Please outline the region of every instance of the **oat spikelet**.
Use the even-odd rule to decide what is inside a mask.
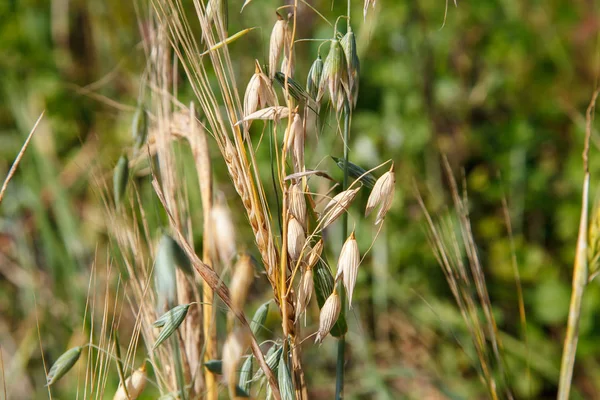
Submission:
[[[374,9],[376,4],[376,0],[365,0],[364,4],[364,8],[363,12],[365,21],[368,11],[369,6],[372,5],[373,10]]]
[[[395,175],[394,166],[392,165],[391,169],[380,177],[376,182],[368,199],[365,214],[367,216],[378,206],[380,206],[377,216],[375,224],[378,225],[383,221],[387,213],[391,207],[394,195]]]
[[[245,351],[250,344],[250,331],[245,327],[239,327],[229,334],[223,347],[222,358],[222,373],[224,382],[226,383],[229,389],[230,398],[235,398],[236,373],[239,362]]]
[[[326,206],[322,213],[322,222],[321,229],[324,229],[338,218],[342,214],[347,211],[347,209],[356,196],[361,187],[357,187],[359,188],[345,190],[332,198]]]
[[[277,66],[284,47],[285,41],[288,36],[288,24],[287,20],[284,20],[277,12],[277,17],[278,19],[273,28],[270,39],[269,58],[269,76],[272,80],[275,75]]]
[[[289,210],[292,215],[298,220],[304,229],[306,229],[307,215],[307,209],[306,200],[302,188],[302,182],[297,182],[299,183],[293,184],[289,187]]]
[[[322,75],[323,69],[323,61],[319,53],[317,58],[312,64],[308,74],[306,90],[312,98],[316,100],[318,97],[319,91],[319,87]]]
[[[296,320],[304,313],[310,301],[314,287],[313,273],[312,268],[306,268],[302,276],[299,287],[298,292],[298,296],[296,308]]]
[[[251,258],[248,254],[242,254],[235,265],[232,279],[230,285],[230,289],[232,305],[233,310],[237,312],[242,310],[247,298],[248,293],[254,277],[254,267]]]
[[[270,106],[276,106],[277,104],[276,96],[270,80],[262,71],[257,60],[255,63],[255,72],[247,86],[244,98],[244,117],[247,117],[258,110]]]
[[[147,380],[147,374],[145,364],[143,364],[141,368],[136,369],[132,374],[132,375],[125,380],[125,388],[121,384],[113,397],[113,400],[134,400],[138,398],[145,388]],[[126,387],[127,393],[125,390]]]
[[[284,152],[288,152],[291,147],[295,154],[295,142],[297,136],[302,136],[302,148],[304,142],[303,138],[304,132],[303,126],[302,119],[298,113],[294,111],[292,123],[286,130],[284,137],[285,137]],[[293,154],[294,159],[294,163],[296,166],[296,156],[297,155]],[[298,156],[303,158],[303,152]]]
[[[346,59],[343,48],[337,39],[332,39],[330,50],[325,60],[317,98],[317,102],[321,102],[326,90],[329,92],[330,100],[335,110],[339,112],[342,108],[344,103],[348,96],[349,88],[348,68]]]
[[[332,294],[328,297],[321,309],[320,316],[319,329],[316,338],[315,343],[321,343],[323,339],[327,336],[337,320],[339,316],[341,309],[341,304],[340,299],[338,293],[334,290]]]
[[[287,238],[288,253],[293,262],[297,261],[300,256],[302,252],[303,247],[306,241],[304,229],[298,220],[291,214],[288,221]]]
[[[221,199],[220,201],[216,202],[211,211],[214,244],[216,248],[216,252],[224,265],[228,265],[236,254],[236,230],[231,217],[230,212],[224,200]]]
[[[306,263],[308,268],[312,269],[320,259],[324,244],[322,239],[320,239],[308,253],[307,257],[307,261]]]
[[[235,124],[236,126],[241,124],[245,122],[252,121],[257,119],[264,120],[272,120],[277,122],[281,119],[288,117],[290,113],[288,108],[283,106],[271,106],[256,111],[246,116],[240,121]]]
[[[352,308],[352,297],[360,262],[360,257],[358,245],[353,231],[342,247],[338,261],[336,281],[340,275],[342,275],[343,283],[347,293],[349,307]]]
[[[305,160],[304,156],[305,148],[305,132],[304,125],[300,117],[297,113],[294,119],[293,124],[296,131],[294,134],[292,146],[293,146],[292,153],[293,164],[295,172],[304,172]]]
[[[358,97],[359,82],[360,66],[360,62],[358,56],[355,35],[350,26],[348,26],[348,30],[340,42],[345,54],[347,63],[349,86],[348,95],[349,101],[353,108],[355,108]]]

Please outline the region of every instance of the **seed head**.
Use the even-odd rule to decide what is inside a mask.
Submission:
[[[236,386],[231,384],[235,381],[236,372],[239,362],[250,342],[250,331],[245,327],[239,327],[229,334],[223,347],[222,360],[222,373],[224,382],[228,383],[231,390]],[[235,396],[231,396],[232,399]]]
[[[234,225],[228,208],[224,201],[225,200],[219,200],[213,207],[211,212],[213,232],[213,238],[216,251],[221,260],[224,265],[228,265],[236,254],[236,230]]]
[[[146,385],[147,379],[147,374],[145,364],[143,364],[140,368],[136,369],[132,374],[132,375],[125,380],[125,388],[121,384],[113,397],[113,400],[134,400],[138,398],[143,391]],[[127,391],[124,391],[126,387]]]
[[[339,296],[335,290],[334,290],[332,294],[328,297],[321,309],[320,315],[320,319],[319,328],[316,338],[315,343],[320,343],[329,333],[331,329],[334,325],[338,318],[341,310],[341,304]]]
[[[272,80],[275,74],[278,63],[286,40],[288,36],[288,22],[285,20],[277,13],[277,17],[278,19],[273,28],[270,39],[269,60],[269,76]]]
[[[308,253],[307,260],[307,268],[308,268],[312,269],[320,259],[323,248],[323,239],[320,239]]]
[[[290,257],[294,262],[297,261],[301,254],[306,240],[305,237],[305,233],[303,227],[293,215],[290,215],[288,223],[287,236],[287,241],[288,253]]]
[[[257,111],[258,109],[262,109],[268,106],[275,106],[277,101],[275,93],[270,80],[262,71],[257,60],[256,63],[255,72],[250,81],[247,87],[244,98],[244,117],[246,117]]]
[[[292,154],[294,169],[295,172],[302,172],[304,169],[305,138],[305,131],[304,126],[302,120],[298,113],[294,118],[293,124],[295,132],[293,136],[293,147]]]
[[[292,215],[298,220],[304,229],[306,229],[307,215],[307,209],[306,200],[302,188],[302,184],[303,183],[299,182],[291,185],[289,189],[289,210]]]
[[[348,96],[349,101],[354,109],[357,101],[359,84],[360,64],[357,52],[356,41],[355,35],[350,26],[349,26],[347,32],[341,40],[341,45],[344,50],[347,62],[349,87]]]
[[[323,71],[323,61],[320,54],[319,54],[316,60],[312,64],[308,74],[306,90],[312,98],[316,100],[318,96],[319,92],[319,87]]]
[[[232,307],[234,311],[242,311],[247,298],[248,293],[254,277],[254,268],[252,260],[250,256],[246,254],[242,254],[235,265],[232,279],[230,284],[230,288]]]
[[[364,4],[364,8],[363,12],[364,14],[364,18],[365,20],[368,12],[368,8],[371,4],[373,9],[374,9],[376,4],[376,0],[365,0]]]
[[[368,199],[365,214],[367,216],[378,206],[380,206],[377,216],[375,224],[378,225],[384,220],[385,216],[391,207],[394,195],[395,177],[394,166],[392,165],[391,169],[380,177],[376,182]]]
[[[352,306],[352,296],[358,271],[360,260],[360,256],[357,241],[356,241],[354,232],[353,231],[342,247],[338,261],[336,280],[336,282],[341,274],[342,276],[344,285],[347,293],[349,305],[350,309]]]
[[[332,39],[329,53],[325,60],[317,98],[317,102],[320,102],[326,90],[328,90],[331,102],[335,110],[339,112],[342,109],[344,102],[348,97],[349,87],[348,68],[345,54],[340,42],[336,39]]]
[[[47,387],[53,384],[64,376],[75,364],[81,355],[82,347],[78,346],[68,350],[60,356],[52,366],[49,371],[47,377]]]
[[[303,274],[301,279],[300,284],[298,291],[298,295],[296,308],[297,312],[296,321],[302,313],[304,313],[310,301],[314,287],[313,274],[312,268],[306,268]]]
[[[353,200],[360,189],[360,187],[353,189],[349,189],[342,192],[332,198],[326,206],[321,215],[322,222],[321,229],[324,229],[338,218],[341,214],[345,212]]]

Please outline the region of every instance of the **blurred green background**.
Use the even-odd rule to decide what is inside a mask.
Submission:
[[[355,297],[357,305],[349,315],[351,329],[347,397],[363,399],[462,399],[485,398],[485,389],[477,376],[469,336],[427,239],[423,217],[415,196],[415,183],[434,213],[452,206],[441,162],[445,154],[458,177],[464,171],[474,232],[504,344],[511,385],[517,398],[554,398],[570,293],[570,284],[580,210],[585,110],[598,79],[600,12],[599,1],[541,1],[497,0],[451,3],[444,25],[445,3],[440,0],[379,0],[364,23],[361,1],[353,0],[354,25],[362,64],[360,90],[352,127],[351,160],[369,169],[390,158],[396,162],[397,194],[385,228],[359,277]],[[3,374],[10,399],[47,398],[40,343],[47,361],[56,359],[66,348],[86,341],[82,325],[92,264],[104,272],[109,261],[102,195],[119,154],[130,142],[130,124],[138,99],[145,61],[134,3],[113,0],[4,0],[0,2],[0,175],[3,179],[37,117],[45,109],[42,122],[0,206],[0,342]],[[277,1],[255,0],[239,15],[242,0],[230,0],[230,33],[253,25],[261,28],[232,45],[241,92],[253,71],[253,59],[264,61]],[[600,290],[594,281],[585,294],[573,398],[600,399],[600,322]],[[335,358],[334,343],[324,344],[319,357],[308,357],[309,382],[314,398],[332,398]],[[521,334],[509,238],[502,209],[504,195],[508,201],[527,314],[527,345]],[[299,37],[331,38],[331,29],[305,7]],[[302,83],[317,50],[318,42],[298,45],[296,75]],[[591,154],[592,199],[600,166],[600,135],[593,130]],[[75,398],[77,382],[75,373],[53,389],[54,398]],[[310,1],[331,20],[344,12],[345,2]],[[361,248],[369,244],[371,225],[361,220],[356,229],[366,233]],[[193,98],[183,78],[179,92],[184,104]],[[217,179],[223,190],[233,193],[225,175],[219,171]],[[114,370],[107,391],[112,394],[119,380]],[[332,162],[326,168],[338,174]],[[102,293],[100,284],[90,290]],[[237,219],[244,222],[241,208]]]

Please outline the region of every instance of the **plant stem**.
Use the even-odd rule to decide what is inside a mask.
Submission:
[[[336,370],[336,392],[335,399],[339,400],[343,398],[344,379],[345,351],[345,335],[338,338]],[[344,130],[343,135],[344,157],[344,175],[342,187],[342,191],[348,188],[349,173],[348,169],[349,155],[349,136],[351,113],[349,103],[346,99],[344,107]],[[345,307],[346,299],[345,290],[342,282],[338,282],[338,290],[341,306],[341,317],[345,316]],[[342,215],[342,241],[345,241],[348,234],[348,214],[347,212]]]

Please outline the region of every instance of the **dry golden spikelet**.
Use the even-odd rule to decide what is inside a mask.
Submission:
[[[250,344],[251,340],[250,331],[245,327],[239,327],[232,331],[228,336],[223,347],[222,356],[222,372],[223,380],[230,389],[230,396],[233,398],[231,390],[235,391],[236,375],[237,368],[241,358]]]
[[[293,78],[295,71],[295,58],[294,51],[292,51],[291,56],[291,62],[288,61],[288,55],[287,51],[286,51],[283,56],[281,67],[281,72],[286,75]],[[288,63],[289,65],[289,75],[288,72]]]
[[[296,309],[296,321],[305,312],[313,293],[314,287],[313,272],[312,268],[306,268],[301,277],[300,284],[298,289],[298,293]]]
[[[306,199],[304,193],[302,189],[302,183],[298,181],[298,183],[290,185],[289,190],[289,210],[292,215],[298,220],[304,229],[306,229],[307,217],[307,210]]]
[[[363,12],[365,21],[367,16],[369,6],[371,5],[374,10],[376,4],[376,0],[365,0],[364,4],[364,8]]]
[[[375,224],[378,225],[383,221],[393,202],[395,183],[395,173],[394,166],[393,164],[389,171],[382,175],[376,182],[369,196],[365,212],[365,216],[368,216],[376,207],[380,206],[377,216]]]
[[[298,260],[302,252],[304,245],[306,241],[304,229],[298,220],[291,214],[288,221],[287,236],[287,241],[288,255],[294,262]]]
[[[234,267],[233,276],[230,284],[230,288],[232,307],[235,311],[242,311],[247,298],[248,293],[254,278],[254,267],[253,262],[250,256],[246,254],[242,254]]]
[[[341,192],[330,200],[321,214],[321,229],[324,229],[337,219],[341,215],[346,212],[351,203],[354,199],[361,187],[358,187],[354,189],[348,189]]]
[[[296,136],[303,135],[303,130],[304,132],[303,126],[302,119],[297,111],[298,110],[294,110],[292,122],[286,130],[284,137],[285,137],[284,151],[287,152],[292,148],[293,151]]]
[[[244,98],[244,117],[248,116],[260,109],[262,109],[268,106],[276,106],[277,101],[275,92],[269,79],[262,71],[257,60],[256,63],[255,72],[247,86]]]
[[[274,26],[271,35],[270,39],[269,54],[269,77],[273,80],[276,70],[280,57],[284,48],[285,42],[288,37],[288,21],[283,19],[277,12],[277,21]]]
[[[589,228],[589,275],[591,276],[595,275],[600,268],[600,203],[597,203],[594,208],[591,221]]]
[[[141,367],[135,370],[130,377],[125,380],[125,388],[121,384],[113,397],[113,400],[134,400],[138,398],[145,388],[147,380],[147,375],[145,362]]]
[[[353,231],[342,247],[338,261],[336,281],[341,273],[343,281],[343,283],[347,293],[349,307],[352,308],[352,297],[354,288],[356,283],[356,279],[360,262],[360,255],[358,245]]]
[[[338,293],[334,290],[330,296],[328,297],[320,311],[320,315],[319,328],[316,338],[315,343],[321,343],[324,338],[328,335],[338,318],[340,314],[341,308],[341,304],[340,299]]]
[[[252,113],[236,123],[235,126],[237,126],[245,122],[256,120],[271,120],[277,122],[281,119],[287,118],[290,114],[289,108],[284,106],[271,106]]]
[[[348,69],[346,58],[344,51],[340,43],[337,39],[332,39],[329,52],[325,60],[317,98],[317,102],[321,101],[326,91],[328,91],[333,108],[338,112],[342,109],[344,102],[348,97],[349,86]]]
[[[308,253],[307,258],[307,268],[312,269],[320,259],[321,258],[321,254],[323,250],[324,244],[323,239],[319,239],[319,240],[312,248]]]
[[[301,172],[304,170],[305,158],[305,132],[304,125],[301,118],[298,115],[297,120],[295,116],[294,123],[299,125],[294,135],[292,146],[292,155],[294,170],[296,172]]]
[[[348,71],[349,88],[348,93],[349,102],[355,109],[358,96],[360,68],[360,62],[358,56],[355,35],[350,26],[348,26],[348,31],[343,37],[340,42],[345,54],[347,63]]]
[[[231,217],[229,209],[223,200],[219,200],[212,208],[211,213],[213,233],[212,238],[214,242],[215,249],[223,265],[228,265],[236,254],[236,230]]]

